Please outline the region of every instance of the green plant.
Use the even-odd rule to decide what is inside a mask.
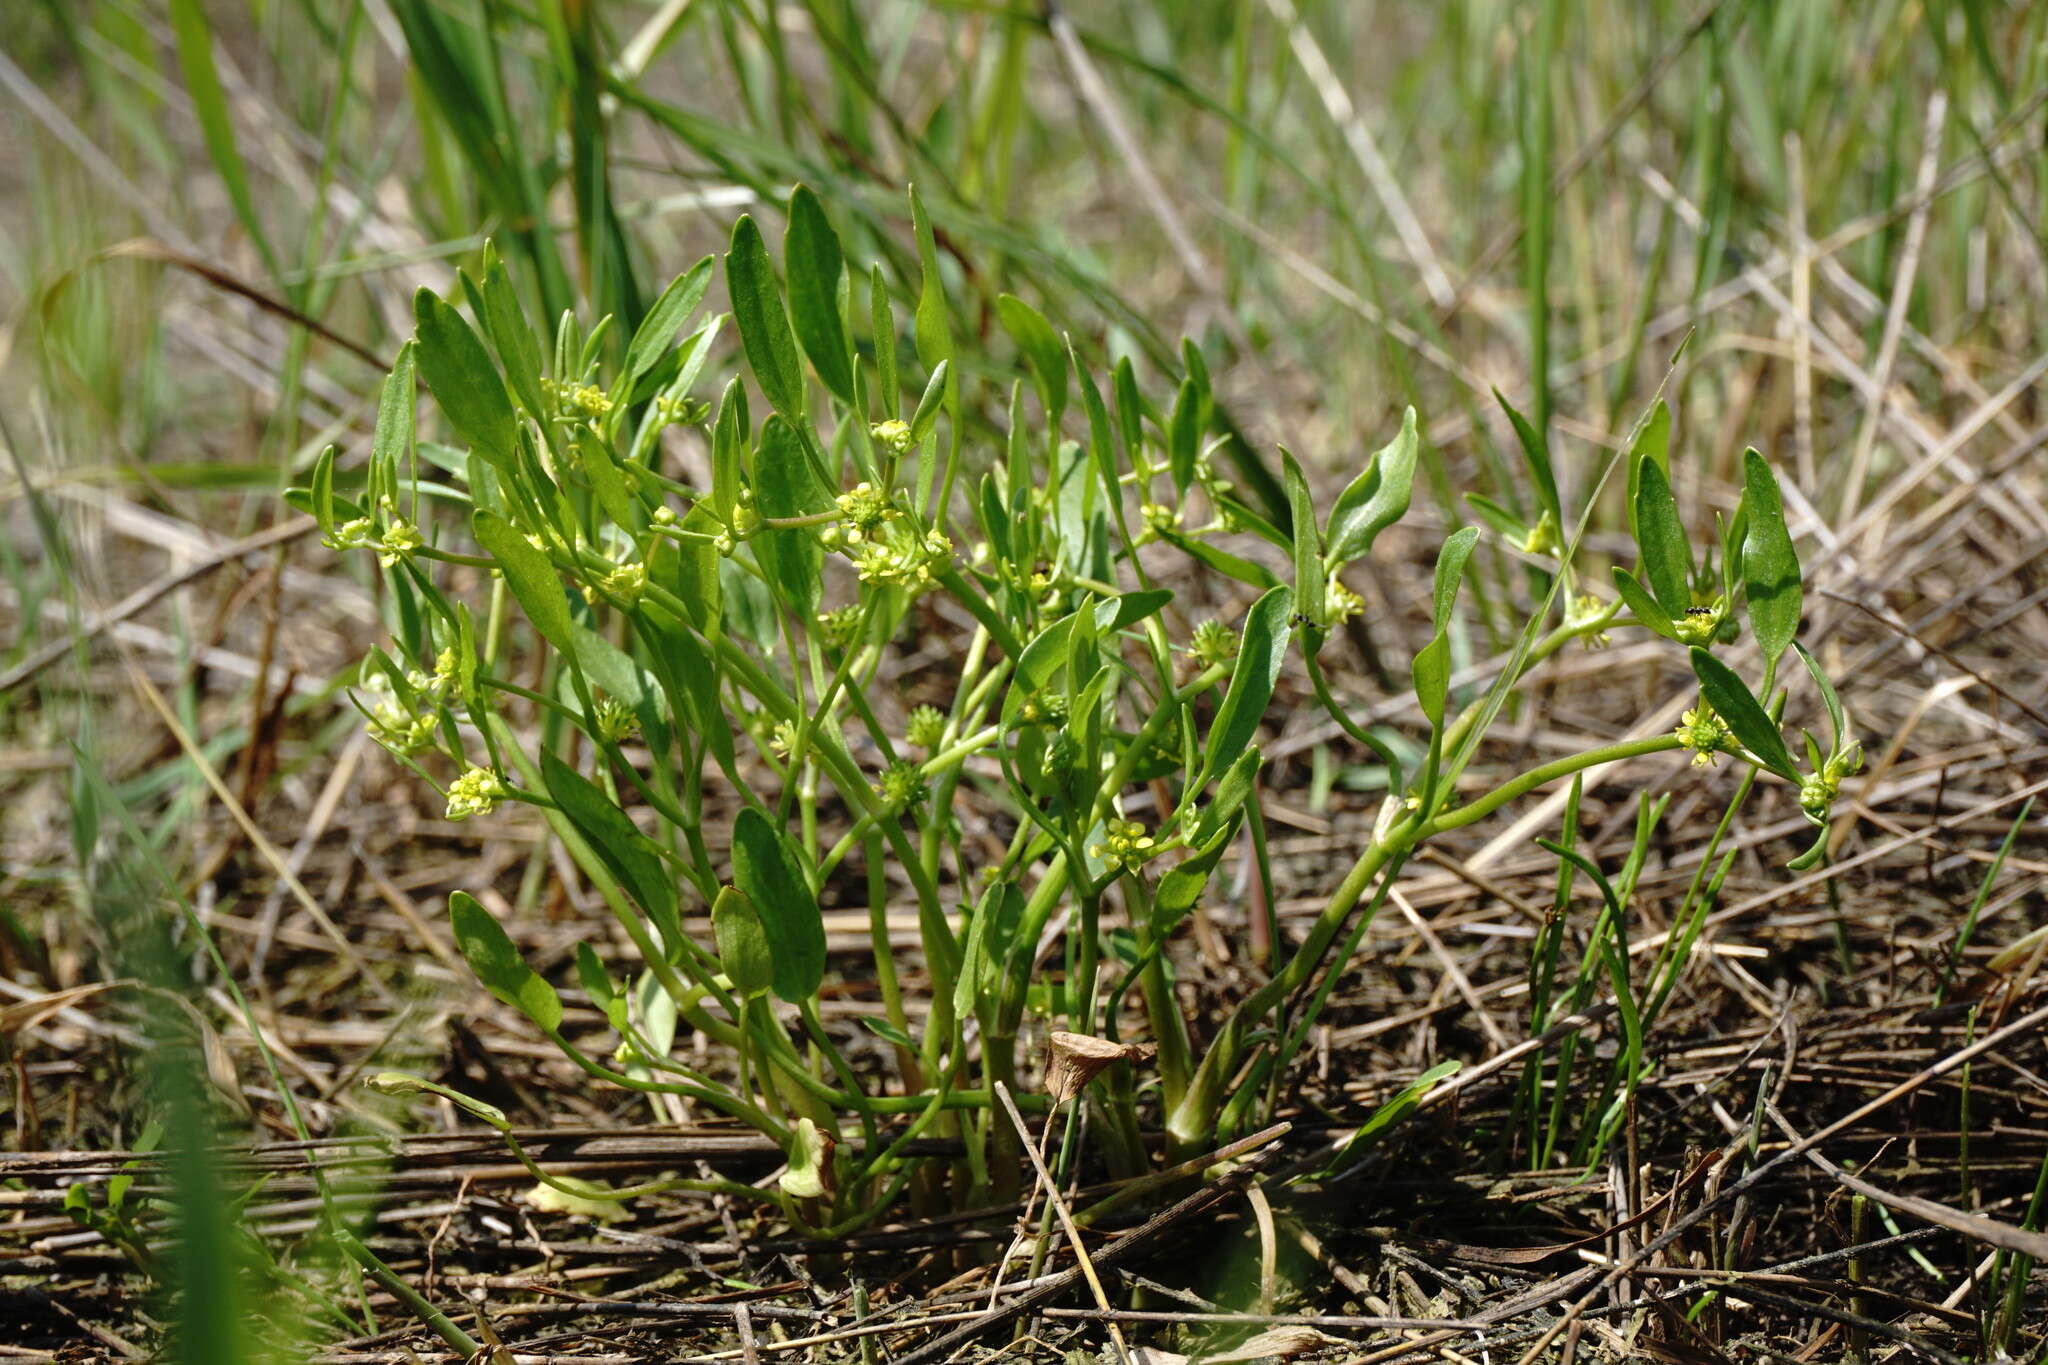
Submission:
[[[1155,1085],[1118,1063],[1096,1093],[1104,1155],[1117,1171],[1142,1169],[1141,1108],[1163,1122],[1173,1162],[1257,1125],[1279,1105],[1289,1065],[1412,851],[1543,786],[1610,762],[1687,748],[1706,764],[1722,754],[1793,783],[1816,825],[1857,755],[1833,689],[1803,652],[1834,729],[1801,774],[1766,698],[1800,619],[1799,570],[1769,467],[1752,452],[1743,503],[1705,564],[1695,563],[1669,486],[1669,411],[1656,405],[1624,460],[1640,564],[1613,572],[1619,602],[1590,593],[1578,559],[1598,484],[1575,515],[1564,505],[1543,435],[1511,411],[1540,509],[1532,527],[1496,502],[1481,507],[1537,588],[1502,669],[1477,695],[1452,696],[1456,601],[1481,533],[1467,526],[1444,539],[1434,574],[1431,635],[1410,670],[1427,737],[1412,765],[1337,699],[1317,659],[1330,631],[1363,607],[1343,576],[1407,510],[1419,443],[1414,413],[1320,517],[1301,467],[1281,451],[1286,525],[1253,511],[1208,461],[1214,399],[1196,349],[1169,405],[1148,400],[1128,359],[1106,379],[1027,302],[1005,295],[995,313],[1025,376],[1010,384],[1000,451],[986,451],[963,391],[1007,362],[952,335],[931,228],[912,194],[922,282],[905,346],[882,274],[849,270],[823,203],[802,187],[789,200],[781,280],[757,225],[740,218],[722,267],[746,368],[770,410],[760,421],[738,376],[712,405],[698,399],[724,318],[684,331],[712,283],[708,257],[670,284],[629,337],[564,313],[545,354],[495,253],[459,281],[472,318],[427,290],[386,386],[360,496],[349,496],[331,447],[293,499],[316,515],[330,546],[374,549],[387,572],[396,644],[365,662],[355,696],[376,739],[445,794],[454,820],[515,800],[538,809],[639,953],[635,980],[618,982],[587,943],[577,949],[577,979],[619,1038],[609,1061],[565,1034],[563,1001],[480,902],[458,893],[449,906],[457,942],[484,987],[525,1014],[594,1080],[693,1101],[758,1127],[791,1156],[776,1202],[800,1226],[838,1234],[873,1218],[919,1178],[907,1144],[933,1133],[963,1138],[962,1194],[1014,1194],[1017,1138],[990,1101],[998,1083],[1015,1090],[1027,1014],[1080,1034],[1116,1036],[1134,993],[1157,1052]],[[1386,765],[1389,793],[1375,829],[1303,937],[1199,1048],[1166,949],[1258,802],[1260,727],[1289,657],[1298,651],[1317,702]],[[1493,724],[1530,670],[1565,647],[1631,621],[1686,647],[1701,699],[1676,732],[1615,741],[1479,787],[1464,783]],[[817,1010],[828,961],[818,894],[827,883],[865,888],[893,1084],[864,1067]],[[1630,1041],[1612,1081],[1624,1099],[1642,1075],[1641,1017],[1619,933],[1627,896],[1601,879],[1609,935],[1565,1001],[1581,1001],[1603,973],[1620,995]],[[932,625],[936,599],[975,623],[958,663],[905,680],[884,669],[892,642]],[[1240,622],[1170,627],[1162,555],[1178,560],[1171,581],[1259,594]],[[963,783],[1015,822],[999,858],[969,845],[952,814]],[[914,910],[929,994],[906,1000],[887,926],[895,899]],[[679,1023],[719,1043],[733,1064],[715,1075],[671,1055]],[[1764,666],[1755,692],[1725,660],[1742,603]],[[460,449],[416,438],[415,379],[424,379]],[[677,476],[681,448],[699,449],[709,485]],[[1677,943],[1648,989],[1660,999],[1685,959]],[[1140,820],[1140,787],[1164,807]]]

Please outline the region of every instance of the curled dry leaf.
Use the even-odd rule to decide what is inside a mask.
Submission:
[[[1297,1324],[1276,1326],[1254,1336],[1228,1352],[1204,1357],[1210,1365],[1223,1365],[1227,1362],[1242,1362],[1275,1357],[1286,1359],[1320,1349],[1348,1344],[1311,1327]]]
[[[800,1118],[792,1130],[787,1169],[780,1178],[780,1187],[788,1194],[799,1199],[816,1199],[829,1197],[836,1189],[832,1160],[837,1144],[837,1136],[807,1118]]]
[[[1078,1095],[1098,1073],[1117,1061],[1145,1061],[1157,1054],[1155,1044],[1123,1044],[1087,1035],[1054,1030],[1050,1035],[1044,1088],[1055,1105],[1060,1104]]]

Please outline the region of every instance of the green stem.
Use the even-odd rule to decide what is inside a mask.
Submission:
[[[1684,748],[1686,741],[1674,733],[1627,741],[1565,757],[1527,771],[1461,807],[1443,813],[1423,826],[1415,837],[1414,843],[1476,822],[1508,802],[1540,786],[1580,771],[1607,763]]]

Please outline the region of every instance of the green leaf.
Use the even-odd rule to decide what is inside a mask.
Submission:
[[[1830,756],[1840,753],[1848,736],[1845,712],[1836,690],[1816,659],[1804,646],[1795,644],[1793,648],[1797,651],[1821,695],[1831,723],[1832,735]]]
[[[801,517],[827,510],[834,504],[830,493],[820,484],[798,433],[778,415],[764,424],[757,452],[754,474],[756,509],[763,518]],[[815,614],[822,585],[823,549],[813,528],[768,529],[758,532],[752,541],[780,597],[807,622]]]
[[[594,1003],[602,1010],[608,1010],[613,1000],[618,998],[618,990],[596,953],[587,941],[578,940],[575,949],[576,965],[579,982]]]
[[[484,252],[484,271],[480,292],[482,300],[481,321],[499,357],[513,393],[536,420],[544,420],[547,411],[540,386],[541,360],[538,345],[522,306],[493,245],[487,241]]]
[[[735,225],[725,263],[729,297],[747,359],[764,396],[778,411],[794,420],[802,420],[805,412],[805,390],[797,348],[767,250],[752,217],[743,215]]]
[[[997,311],[1002,324],[1020,350],[1032,371],[1049,426],[1057,427],[1064,412],[1068,389],[1067,352],[1049,323],[1034,307],[1006,292],[997,298]]]
[[[1411,406],[1405,410],[1400,433],[1372,457],[1365,470],[1340,494],[1330,514],[1327,530],[1327,556],[1333,568],[1367,554],[1379,533],[1400,519],[1409,506],[1419,442],[1415,409]]]
[[[571,438],[581,458],[582,469],[607,517],[619,528],[629,530],[634,527],[638,519],[636,512],[637,502],[627,490],[609,441],[599,432],[579,431]]]
[[[682,939],[678,893],[673,875],[660,856],[657,847],[603,791],[548,751],[541,751],[541,769],[549,793],[606,866],[640,904],[660,932],[664,946],[672,954],[679,950]]]
[[[613,697],[640,711],[645,707],[657,690],[657,682],[631,656],[579,621],[573,621],[572,628],[576,656],[587,678]]]
[[[1097,629],[1104,632],[1124,629],[1155,614],[1174,598],[1171,590],[1160,588],[1130,592],[1098,602],[1095,608],[1095,621]]]
[[[1119,476],[1114,433],[1107,408],[1093,379],[1073,355],[1070,345],[1070,355],[1074,360],[1074,369],[1089,429],[1088,452],[1101,488],[1106,491],[1106,498],[1122,525],[1124,501],[1118,496]]]
[[[624,387],[628,392],[640,376],[653,369],[668,351],[676,336],[700,304],[709,286],[714,263],[712,257],[707,256],[671,282],[645,315],[627,348],[624,372]]]
[[[1297,612],[1319,626],[1322,621],[1325,584],[1313,498],[1297,460],[1283,446],[1279,451],[1283,464],[1283,481],[1289,503],[1292,526],[1291,549]]]
[[[1238,822],[1234,815],[1194,849],[1191,856],[1167,871],[1160,879],[1153,900],[1151,926],[1153,936],[1162,938],[1171,932],[1199,900],[1224,852],[1237,832]]]
[[[1129,356],[1124,356],[1117,361],[1112,373],[1112,395],[1126,464],[1135,469],[1144,439],[1144,418],[1145,406],[1137,388],[1133,367]]]
[[[743,461],[745,446],[751,432],[744,389],[739,378],[729,381],[721,400],[713,430],[712,453],[713,476],[711,501],[720,529],[730,524],[743,485]]]
[[[888,1020],[864,1014],[861,1018],[862,1025],[879,1038],[911,1053],[915,1053],[919,1050],[914,1040],[906,1033]]]
[[[479,545],[495,560],[514,596],[537,631],[553,648],[574,659],[577,650],[566,591],[547,554],[530,543],[518,529],[494,512],[480,508],[472,516],[473,533]]]
[[[712,922],[719,958],[735,991],[746,999],[756,998],[770,990],[774,978],[774,958],[761,917],[746,896],[731,886],[719,890],[712,908]]]
[[[333,484],[333,471],[337,448],[329,443],[317,458],[312,472],[309,505],[324,539],[331,536],[336,523]]]
[[[414,453],[416,430],[415,342],[409,341],[402,346],[381,388],[373,443],[372,464],[393,473],[405,467]]]
[[[1191,379],[1181,384],[1168,424],[1167,447],[1170,474],[1176,492],[1184,494],[1194,482],[1204,424],[1203,402],[1199,389]]]
[[[772,988],[777,996],[791,1003],[801,1003],[816,996],[822,980],[826,959],[826,941],[821,912],[792,839],[757,807],[743,807],[735,822],[732,840],[733,883],[757,911],[774,952]]]
[[[944,406],[946,396],[952,383],[950,361],[941,361],[932,371],[910,422],[912,440],[921,442],[931,433]]]
[[[1001,962],[1004,947],[1002,922],[1007,915],[1012,926],[1022,910],[1021,894],[1012,882],[992,884],[984,893],[969,920],[967,937],[963,945],[955,982],[952,1004],[956,1017],[969,1018],[974,1015],[977,1003],[986,998],[982,989],[984,976],[994,975],[989,969]]]
[[[1018,658],[1013,686],[1023,695],[1029,695],[1046,686],[1066,661],[1075,617],[1071,613],[1048,624],[1024,648]]]
[[[559,1029],[564,1011],[556,988],[529,968],[507,934],[490,913],[467,892],[452,892],[449,902],[450,919],[457,946],[479,982],[497,999],[520,1010],[551,1036]]]
[[[1627,455],[1626,503],[1632,539],[1638,536],[1636,509],[1641,469],[1646,461],[1655,464],[1668,478],[1671,416],[1668,404],[1660,398],[1638,426]]]
[[[1538,492],[1541,509],[1550,512],[1556,525],[1562,527],[1565,522],[1547,441],[1506,399],[1496,387],[1493,395],[1508,417],[1515,432]]]
[[[1160,539],[1172,545],[1209,567],[1232,578],[1263,590],[1280,586],[1279,578],[1263,565],[1230,553],[1205,540],[1192,538],[1178,531],[1163,529],[1158,533]]]
[[[1231,768],[1251,744],[1270,701],[1288,648],[1294,597],[1283,585],[1266,592],[1249,610],[1230,684],[1208,732],[1202,779],[1194,784],[1197,791],[1212,776]]]
[[[1742,744],[1768,769],[1796,785],[1800,780],[1794,760],[1777,724],[1773,722],[1741,678],[1727,665],[1697,646],[1690,648],[1692,666],[1700,684],[1702,695]]]
[[[1742,568],[1747,590],[1748,614],[1759,646],[1767,660],[1775,663],[1796,635],[1802,612],[1802,592],[1798,559],[1784,519],[1780,489],[1772,471],[1758,452],[1751,448],[1744,454],[1745,490],[1748,524],[1742,547]]]
[[[1523,543],[1530,534],[1530,529],[1522,519],[1501,503],[1482,494],[1467,492],[1464,496],[1465,501],[1496,534],[1516,545]]]
[[[500,375],[478,337],[458,311],[430,290],[422,287],[414,297],[419,370],[456,433],[498,470],[509,475],[517,463],[517,418]]]
[[[1437,1085],[1462,1069],[1463,1063],[1456,1059],[1439,1063],[1421,1074],[1385,1103],[1341,1146],[1324,1168],[1319,1178],[1328,1180],[1349,1166],[1385,1132],[1405,1119]]]
[[[1635,502],[1636,530],[1644,579],[1670,618],[1682,617],[1693,604],[1690,583],[1693,566],[1690,546],[1678,514],[1671,488],[1663,470],[1652,462],[1643,463]]]
[[[1411,665],[1411,677],[1421,708],[1434,730],[1441,730],[1448,695],[1450,672],[1450,646],[1448,629],[1461,580],[1479,534],[1477,527],[1464,527],[1447,538],[1440,552],[1435,572],[1433,611],[1435,633],[1427,645],[1415,655]]]
[[[798,185],[791,194],[784,245],[790,312],[797,336],[824,385],[843,403],[852,404],[854,394],[851,349],[840,306],[840,286],[845,264],[841,245],[817,195],[806,186]]]
[[[914,316],[916,350],[921,363],[934,372],[941,363],[953,360],[955,354],[943,282],[938,265],[933,228],[920,196],[913,185],[908,191],[921,273],[920,289]],[[947,406],[957,413],[959,400],[957,366],[949,366],[944,391]]]
[[[899,416],[900,398],[897,358],[897,333],[886,278],[880,264],[874,264],[869,278],[870,328],[877,371],[876,392],[884,417]]]
[[[1450,650],[1448,634],[1440,631],[1415,655],[1411,665],[1411,678],[1422,711],[1434,730],[1442,728],[1448,694],[1450,667]]]
[[[1217,784],[1215,795],[1198,819],[1190,842],[1199,848],[1208,845],[1219,832],[1232,825],[1254,788],[1262,760],[1260,746],[1254,745],[1247,748],[1224,774]]]
[[[214,58],[212,37],[204,5],[198,0],[171,0],[169,10],[180,68],[207,148],[237,217],[255,245],[268,270],[278,273],[280,266],[258,212],[238,146],[233,120]]]
[[[1664,638],[1676,641],[1678,637],[1670,615],[1642,586],[1635,577],[1619,566],[1612,566],[1612,577],[1621,598],[1642,624]]]
[[[1462,577],[1479,535],[1477,527],[1464,527],[1447,537],[1441,549],[1435,570],[1433,602],[1434,629],[1440,633],[1447,629]]]

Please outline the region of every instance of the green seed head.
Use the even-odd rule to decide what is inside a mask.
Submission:
[[[883,803],[892,812],[901,812],[928,799],[929,791],[925,776],[919,765],[903,761],[892,763],[883,774],[877,786],[877,792]]]
[[[1236,632],[1220,621],[1212,618],[1201,622],[1194,631],[1186,651],[1196,664],[1204,669],[1227,665],[1236,657],[1239,645],[1239,638]]]
[[[936,748],[942,741],[946,723],[946,714],[932,705],[920,705],[909,714],[906,727],[906,739],[909,744],[929,751]]]

